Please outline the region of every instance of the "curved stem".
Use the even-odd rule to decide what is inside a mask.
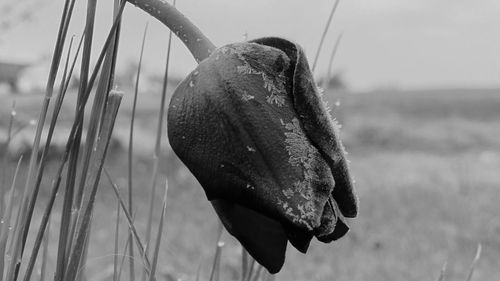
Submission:
[[[166,25],[172,32],[178,36],[180,40],[184,43],[194,57],[197,62],[199,62],[208,57],[216,47],[196,26],[172,5],[163,0],[126,0],[128,1],[146,12]]]

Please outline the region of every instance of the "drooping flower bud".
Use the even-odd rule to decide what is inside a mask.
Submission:
[[[313,236],[323,242],[330,242],[343,236],[348,230],[344,217],[355,217],[357,213],[357,200],[350,177],[344,150],[339,138],[338,127],[327,111],[317,90],[304,51],[297,45],[281,38],[263,38],[254,41],[230,44],[217,49],[183,80],[173,94],[168,113],[168,134],[170,143],[174,151],[199,181],[227,230],[238,239],[252,256],[272,273],[279,272],[284,262],[286,247],[288,240],[299,250],[305,253]]]

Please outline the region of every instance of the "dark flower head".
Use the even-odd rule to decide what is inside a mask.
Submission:
[[[355,217],[357,213],[357,200],[349,172],[344,149],[339,139],[338,126],[330,116],[319,94],[303,50],[297,45],[281,38],[263,38],[248,42],[231,44],[218,48],[193,71],[176,89],[171,100],[168,116],[168,135],[172,148],[199,181],[227,230],[238,239],[251,255],[272,273],[279,272],[284,262],[286,246],[289,240],[300,252],[306,252],[312,237],[326,243],[340,238],[349,230],[344,217]]]

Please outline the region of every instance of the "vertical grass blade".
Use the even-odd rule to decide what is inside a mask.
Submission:
[[[50,228],[51,224],[49,219],[49,221],[46,229],[46,233],[44,237],[42,255],[42,262],[40,272],[40,281],[45,281],[45,279],[47,268],[48,253],[49,247]]]
[[[118,281],[118,256],[119,240],[119,236],[120,216],[120,206],[119,202],[117,204],[116,217],[115,232],[114,241],[114,245],[113,266],[113,281]]]
[[[167,203],[168,181],[168,179],[165,183],[165,187],[163,203],[162,209],[160,217],[160,220],[156,237],[156,240],[151,267],[151,273],[150,271],[149,281],[154,281],[155,279],[156,270],[158,261],[158,257],[163,230],[164,218],[166,211]]]
[[[5,210],[5,211],[2,215],[0,223],[0,281],[3,281],[4,270],[7,245],[8,238],[11,231],[11,222],[13,210],[14,191],[19,170],[21,162],[23,157],[21,156],[18,161],[14,174],[12,182],[9,193],[9,196]]]
[[[16,114],[15,105],[15,101],[13,101],[12,106],[11,112],[9,118],[7,133],[7,137],[4,148],[5,149],[2,161],[2,175],[0,183],[0,212],[4,213],[4,203],[5,193],[7,189],[6,186],[6,171],[9,158],[9,147],[12,137],[12,132],[13,124]]]
[[[252,281],[258,281],[260,278],[262,274],[263,270],[263,266],[261,266],[260,263],[257,267],[257,269],[253,278]]]
[[[133,188],[133,148],[134,128],[137,99],[139,88],[139,83],[142,65],[142,61],[148,26],[147,23],[144,29],[141,47],[140,52],[139,62],[136,76],[134,93],[132,111],[130,124],[129,135],[128,160],[128,209],[129,213],[133,213],[133,196],[132,192]],[[133,281],[135,280],[134,258],[134,254],[133,247],[129,247],[129,268],[130,280]],[[132,232],[128,235],[132,236]]]
[[[220,279],[220,262],[222,253],[222,249],[224,246],[224,242],[220,241],[217,242],[217,244],[214,259],[211,273],[209,281],[219,281]]]
[[[32,149],[24,188],[19,216],[20,220],[17,224],[15,231],[16,235],[13,244],[12,258],[7,275],[8,281],[16,281],[19,270],[20,263],[31,219],[31,215],[28,211],[29,206],[34,204],[37,196],[37,192],[29,192],[34,173],[37,163],[37,158],[41,136],[54,86],[57,73],[67,32],[67,24],[72,14],[72,6],[70,0],[66,0],[61,18],[57,37],[46,87],[45,95],[40,112],[36,128],[35,136],[32,145]]]
[[[158,177],[159,159],[161,147],[163,124],[165,110],[166,98],[166,94],[168,83],[169,70],[171,47],[172,35],[172,31],[169,31],[169,37],[167,47],[167,53],[164,76],[163,80],[162,89],[162,93],[159,112],[158,115],[158,119],[156,137],[155,146],[153,154],[153,169],[151,179],[151,193],[149,203],[149,208],[146,227],[146,234],[145,241],[149,245],[152,226],[152,220],[154,207],[154,203],[156,196],[156,188]],[[175,8],[176,1],[174,0],[173,5]]]
[[[333,48],[330,56],[327,70],[327,74],[324,80],[324,82],[323,89],[327,90],[328,89],[330,85],[330,81],[332,77],[332,70],[333,62],[335,57],[342,38],[343,36],[342,32],[337,38]]]
[[[94,203],[106,154],[108,149],[110,140],[120,103],[122,98],[122,94],[114,92],[110,94],[108,101],[108,109],[105,113],[102,126],[102,129],[98,137],[93,157],[89,175],[89,181],[92,185],[90,193],[82,199],[83,212],[78,217],[75,246],[69,259],[68,267],[66,271],[64,280],[68,281],[75,280],[77,276],[76,275],[84,249],[87,236],[91,221]]]
[[[56,270],[54,280],[60,280],[63,275],[63,269],[65,265],[65,255],[67,248],[68,230],[71,224],[70,220],[72,212],[73,196],[73,190],[72,186],[66,186],[64,197],[62,210],[61,215],[61,223],[59,233],[59,239],[56,262]],[[70,73],[68,76],[68,80],[64,83],[63,91],[66,92],[70,81],[71,75],[73,71],[75,65],[83,42],[84,36],[82,36],[79,43],[71,66]],[[70,53],[68,50],[68,60]]]
[[[118,188],[111,178],[108,172],[105,170],[107,176],[111,186],[116,196],[119,201],[128,223],[130,229],[132,233],[137,246],[141,254],[142,259],[144,267],[148,274],[151,272],[151,264],[148,258],[145,254],[145,247],[140,238],[133,222],[132,216],[129,214],[128,209],[118,190]]]
[[[324,40],[327,34],[332,20],[340,0],[335,0],[334,6],[333,7],[331,11],[328,19],[323,31],[315,56],[312,67],[312,69],[313,74],[316,68],[319,56],[320,55],[322,46],[323,46]]]
[[[466,281],[471,281],[472,279],[473,274],[476,266],[481,256],[482,249],[482,245],[480,244],[478,244],[476,251],[475,256],[471,264],[468,275]]]
[[[442,267],[440,271],[440,274],[438,278],[438,281],[444,281],[447,267],[447,262],[446,260]]]
[[[66,74],[68,74],[68,65],[73,38],[72,38],[69,45],[67,58],[64,71],[63,79],[61,83],[61,88],[56,100],[47,137],[47,139],[43,153],[41,163],[35,184],[35,190],[39,190],[47,153],[49,149],[50,142],[52,138],[60,111],[66,92]],[[52,192],[41,222],[29,262],[27,268],[24,280],[29,280],[31,276],[42,241],[46,226],[49,220],[54,202],[59,188],[59,184],[60,176],[58,180],[54,181]],[[34,206],[30,206],[30,212],[32,214]],[[72,68],[69,74],[71,77]]]

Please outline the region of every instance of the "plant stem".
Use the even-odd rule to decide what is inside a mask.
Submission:
[[[126,0],[135,5],[163,23],[178,36],[180,40],[184,43],[198,63],[208,57],[216,48],[214,44],[188,19],[173,6],[165,1],[159,0]]]

